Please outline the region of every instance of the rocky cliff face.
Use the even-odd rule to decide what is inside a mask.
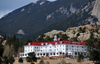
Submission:
[[[95,15],[98,19],[100,23],[100,0],[96,0],[92,13],[92,15]]]
[[[69,40],[76,37],[78,41],[84,41],[90,38],[91,32],[93,32],[94,38],[100,39],[100,26],[99,25],[97,26],[93,24],[89,25],[87,25],[75,27],[71,27],[66,30],[65,32],[63,31],[52,30],[51,32],[44,33],[45,35],[45,37],[50,36],[51,38],[55,36],[54,35],[59,33],[66,34],[69,38]],[[76,35],[79,34],[78,36]]]

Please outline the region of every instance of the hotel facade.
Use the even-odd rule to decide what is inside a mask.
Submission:
[[[82,54],[85,58],[87,55],[87,46],[85,46],[85,42],[73,41],[66,41],[68,40],[63,41],[62,38],[58,38],[57,40],[57,36],[54,36],[54,42],[34,42],[28,43],[28,44],[24,46],[24,52],[22,53],[20,53],[20,57],[27,57],[28,55],[28,53],[33,52],[35,52],[37,58],[46,57],[48,56],[49,57],[66,56],[66,57],[69,56],[73,56],[74,57],[80,55],[78,54]]]

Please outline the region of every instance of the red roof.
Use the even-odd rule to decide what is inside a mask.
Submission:
[[[47,46],[49,44],[55,45],[58,44],[66,44],[79,45],[85,45],[85,42],[73,41],[69,41],[65,40],[67,41],[60,41],[48,42],[32,42],[24,46],[34,46],[32,45],[37,46]]]

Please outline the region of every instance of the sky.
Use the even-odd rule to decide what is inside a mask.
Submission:
[[[35,3],[36,3],[37,0],[0,0],[0,18],[9,13],[16,9],[26,5],[32,2]],[[56,1],[54,0],[47,0],[50,1]]]

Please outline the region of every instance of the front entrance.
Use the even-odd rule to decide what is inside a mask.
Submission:
[[[46,56],[49,56],[49,53],[46,53]]]

